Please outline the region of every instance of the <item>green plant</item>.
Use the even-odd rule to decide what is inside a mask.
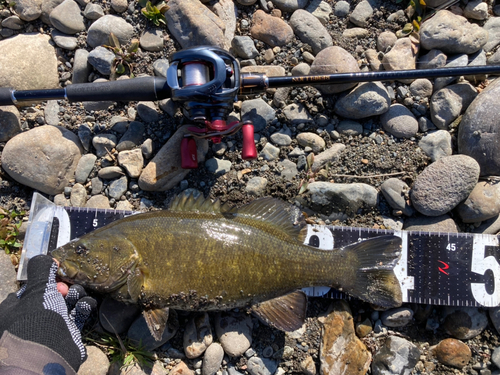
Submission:
[[[9,212],[5,211],[4,209],[0,208],[0,246],[4,249],[7,254],[9,254],[13,251],[18,249],[23,245],[17,238],[19,234],[19,229],[22,223],[22,218],[25,213],[24,211],[17,213],[13,210]],[[18,218],[21,217],[21,220]]]
[[[301,194],[307,191],[309,183],[313,182],[320,176],[326,178],[328,177],[329,162],[326,169],[321,169],[317,171],[313,171],[312,167],[314,163],[314,154],[311,152],[306,159],[306,177],[302,179],[299,184],[299,190],[298,194]]]
[[[169,6],[162,2],[158,6],[151,3],[151,1],[147,1],[145,8],[142,9],[142,14],[155,25],[159,27],[160,23],[166,25],[166,19],[164,14],[169,8]]]
[[[400,30],[396,33],[398,37],[402,37],[409,36],[413,31],[417,32],[420,30],[420,26],[424,19],[425,15],[426,5],[425,0],[409,0],[407,8],[406,7],[405,12],[410,22],[405,24],[402,30]],[[402,2],[404,0],[397,0],[396,3]]]
[[[114,80],[120,75],[126,73],[128,68],[130,78],[134,78],[133,70],[134,64],[133,62],[137,56],[137,52],[139,48],[139,42],[137,39],[133,39],[130,45],[127,49],[123,49],[118,39],[113,32],[111,33],[109,38],[110,46],[105,45],[104,47],[108,48],[114,53],[116,58],[111,71],[110,79]]]
[[[123,340],[117,335],[114,337],[110,335],[104,335],[106,336],[101,336],[95,339],[86,336],[86,340],[90,341],[104,349],[110,357],[112,362],[117,362],[121,364],[121,368],[125,368],[137,364],[142,367],[147,367],[152,368],[155,358],[154,354],[145,350],[141,344],[137,345],[132,344],[128,339]]]

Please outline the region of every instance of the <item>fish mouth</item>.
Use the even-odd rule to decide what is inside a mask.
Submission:
[[[57,273],[57,274],[61,279],[66,280],[76,280],[79,273],[77,264],[69,260],[63,261],[64,260],[59,260],[59,267]]]

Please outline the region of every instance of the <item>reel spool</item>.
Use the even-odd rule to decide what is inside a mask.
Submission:
[[[172,100],[179,102],[182,106],[186,117],[195,123],[196,127],[189,127],[190,132],[181,143],[182,168],[197,168],[197,157],[196,146],[194,138],[209,138],[215,143],[220,143],[223,136],[233,134],[243,127],[243,140],[242,159],[254,159],[257,155],[253,137],[253,124],[249,121],[226,124],[226,119],[233,108],[233,104],[237,99],[237,95],[240,88],[240,71],[238,61],[226,51],[217,47],[203,46],[180,51],[173,55],[171,64],[167,72],[167,82],[171,89]]]

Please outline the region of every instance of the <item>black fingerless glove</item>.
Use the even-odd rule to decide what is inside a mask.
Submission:
[[[96,306],[96,301],[92,298],[86,297],[82,286],[71,286],[66,299],[57,291],[56,275],[57,265],[50,256],[41,255],[33,258],[29,261],[27,270],[28,282],[16,293],[10,294],[4,302],[0,304],[0,338],[5,331],[19,338],[46,346],[60,355],[76,372],[86,357],[86,350],[83,344],[80,331],[85,321]],[[26,352],[27,357],[31,354]]]

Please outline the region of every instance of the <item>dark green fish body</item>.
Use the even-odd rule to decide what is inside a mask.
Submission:
[[[61,262],[60,275],[102,293],[109,293],[116,299],[132,303],[140,303],[147,311],[166,307],[185,310],[221,310],[236,307],[251,307],[309,286],[327,285],[342,289],[362,299],[384,306],[396,306],[401,304],[401,293],[398,282],[392,270],[399,256],[400,238],[392,236],[381,237],[331,251],[326,251],[304,245],[305,229],[303,222],[296,224],[291,220],[296,213],[293,207],[274,199],[263,198],[239,209],[221,208],[207,200],[181,196],[175,200],[170,210],[156,211],[130,216],[94,231],[54,251],[52,255]],[[291,304],[298,303],[296,294]]]

